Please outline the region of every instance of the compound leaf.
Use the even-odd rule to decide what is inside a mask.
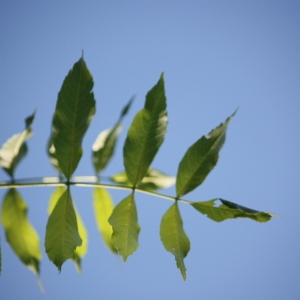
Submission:
[[[228,124],[232,118],[235,114],[235,111],[225,122],[221,124],[216,128],[211,131],[208,135],[203,136],[187,150],[179,165],[176,182],[176,194],[177,199],[190,192],[201,184],[209,173],[214,167],[218,161],[219,153],[225,141],[225,135]]]
[[[59,198],[49,217],[46,228],[45,247],[46,252],[49,258],[57,267],[59,271],[61,271],[61,267],[64,262],[68,259],[73,257],[75,248],[82,244],[82,240],[79,235],[76,214],[73,205],[71,195],[68,188]]]
[[[39,238],[37,233],[29,222],[27,218],[27,206],[22,197],[16,189],[10,189],[5,196],[3,201],[1,219],[2,217],[2,223],[5,230],[6,239],[16,254],[25,265],[29,268],[37,275],[39,274],[39,264],[42,256],[39,243]]]
[[[114,209],[112,214],[109,219],[109,222],[113,228],[112,241],[116,248],[123,258],[124,261],[126,261],[129,255],[136,251],[138,247],[138,236],[140,231],[140,227],[138,224],[137,211],[135,202],[134,198],[134,194],[130,194],[117,205]]]
[[[15,169],[24,156],[26,155],[28,150],[27,147],[26,142],[32,135],[31,125],[33,121],[35,116],[35,111],[33,114],[25,119],[25,131],[21,132],[14,135],[5,142],[0,150],[0,165],[13,179]]]
[[[128,131],[123,150],[124,162],[126,174],[133,187],[137,187],[140,182],[148,171],[149,167],[164,139],[166,131],[167,123],[166,100],[164,86],[164,79],[162,74],[158,82],[147,94],[144,108],[137,113]]]
[[[184,259],[187,255],[190,249],[190,242],[187,236],[184,231],[183,227],[183,223],[178,206],[176,201],[167,211],[162,218],[160,229],[160,234],[161,240],[166,250],[174,255],[176,260],[177,266],[180,270],[185,281],[186,278],[186,269],[184,263]]]
[[[147,191],[153,191],[161,189],[169,188],[171,186],[175,183],[175,178],[167,175],[157,170],[153,169],[148,169],[147,173],[146,174],[138,186],[138,190],[139,189]],[[125,172],[121,172],[121,173],[116,174],[110,178],[110,180],[123,186],[127,186],[129,187],[132,185],[129,181]]]
[[[52,131],[48,145],[48,153],[51,163],[59,173],[63,173],[68,180],[71,177],[77,167],[82,155],[82,141],[84,136],[95,113],[95,100],[92,92],[93,84],[93,79],[82,57],[78,60],[65,78],[58,96],[56,107],[52,123]]]
[[[122,122],[123,118],[128,112],[134,98],[131,98],[128,104],[123,108],[119,119],[115,126],[111,128],[105,130],[100,133],[97,138],[92,147],[93,152],[93,165],[96,172],[98,174],[104,169],[110,160],[114,152],[118,136],[121,131],[122,127]]]
[[[220,222],[228,219],[239,218],[249,218],[256,221],[261,222],[266,222],[270,220],[275,215],[271,213],[263,212],[254,210],[234,203],[226,200],[216,198],[218,199],[214,199],[207,201],[190,203],[195,209],[208,217],[216,222]],[[220,200],[222,204],[218,206],[215,206],[215,202]]]
[[[113,231],[112,227],[108,221],[108,220],[112,213],[114,208],[114,205],[109,193],[106,189],[100,187],[94,189],[93,198],[94,196],[94,208],[95,216],[98,228],[102,236],[102,238],[107,247],[114,253],[118,252],[116,248],[112,242],[112,235]]]

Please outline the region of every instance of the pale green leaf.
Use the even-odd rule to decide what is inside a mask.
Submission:
[[[48,145],[48,153],[51,163],[59,173],[63,173],[68,180],[71,177],[77,167],[82,155],[82,141],[84,136],[95,113],[95,102],[94,95],[92,91],[93,85],[93,79],[82,57],[73,67],[65,78],[58,96],[56,107],[52,123],[52,131]]]
[[[223,123],[216,128],[212,130],[209,134],[203,136],[187,150],[179,165],[177,174],[176,185],[176,191],[177,199],[190,192],[201,184],[209,173],[214,167],[218,161],[219,153],[225,141],[225,135],[228,124],[234,115],[234,113]]]
[[[187,255],[190,249],[190,243],[189,239],[185,233],[183,227],[183,223],[178,206],[176,201],[167,211],[162,218],[160,229],[160,234],[161,240],[166,250],[174,255],[176,260],[177,266],[180,270],[185,281],[186,278],[186,269],[184,263],[184,259]]]
[[[239,218],[249,218],[256,221],[261,222],[266,222],[270,220],[275,215],[271,213],[263,212],[254,210],[234,203],[226,200],[216,198],[218,199],[214,199],[207,201],[190,203],[195,209],[208,217],[216,222],[220,222],[228,219]],[[220,200],[222,204],[218,206],[215,206],[217,200]]]
[[[125,170],[128,178],[132,186],[136,187],[146,174],[156,154],[164,139],[166,131],[167,123],[166,100],[164,86],[164,79],[162,74],[158,82],[147,94],[144,109],[143,109],[137,113],[128,131],[123,150]]]
[[[21,132],[14,135],[5,142],[0,150],[0,166],[12,177],[14,177],[14,173],[15,169],[24,156],[26,155],[28,150],[27,147],[26,142],[32,135],[31,125],[33,121],[35,116],[35,111],[33,114],[25,119],[25,131]]]
[[[18,191],[14,189],[10,189],[6,194],[3,201],[1,217],[7,241],[21,261],[36,274],[39,274],[39,264],[42,256],[40,248],[39,239],[38,234],[29,222],[27,218],[27,206]]]
[[[93,165],[96,172],[98,174],[106,167],[112,156],[114,152],[117,140],[122,128],[122,122],[123,118],[128,112],[134,98],[131,98],[127,105],[123,108],[120,116],[118,121],[115,126],[112,127],[101,132],[98,136],[92,147],[93,153]]]
[[[134,194],[130,194],[130,195],[121,201],[114,209],[112,214],[109,219],[109,222],[113,228],[112,241],[115,246],[122,257],[125,262],[130,255],[137,250],[138,246],[138,236],[140,231],[140,227],[138,224],[137,211],[135,202],[134,198]]]
[[[57,266],[59,271],[60,271],[63,263],[68,259],[73,257],[75,248],[82,244],[82,240],[79,235],[77,222],[76,215],[73,205],[71,196],[69,188],[60,196],[54,208],[49,217],[46,228],[45,246],[46,252],[50,260]]]
[[[100,188],[95,188],[93,193],[94,203],[93,201],[94,207],[95,217],[97,224],[98,229],[102,236],[102,238],[107,247],[114,253],[118,252],[116,248],[112,242],[112,234],[113,232],[112,227],[108,221],[108,220],[112,213],[114,208],[114,205],[109,193],[106,189],[99,187]]]
[[[154,169],[149,169],[138,186],[138,190],[139,189],[147,191],[153,191],[161,189],[169,188],[171,186],[175,183],[175,178],[167,175],[162,172],[159,171]],[[123,186],[127,186],[129,187],[132,185],[129,181],[125,172],[121,172],[121,173],[116,174],[110,178],[110,180]]]

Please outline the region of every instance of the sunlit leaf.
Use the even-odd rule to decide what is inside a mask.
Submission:
[[[46,228],[45,246],[46,252],[50,260],[57,266],[59,271],[60,271],[63,263],[68,259],[73,257],[75,248],[82,244],[82,240],[79,235],[77,222],[76,215],[73,205],[71,196],[69,188],[60,196],[57,202],[49,217]]]
[[[270,213],[258,211],[242,206],[226,200],[216,198],[218,199],[214,199],[207,201],[190,203],[195,209],[208,217],[213,220],[219,222],[229,219],[238,218],[249,218],[259,222],[266,222],[270,220],[275,215]],[[218,206],[215,206],[217,200],[220,200],[222,204]]]
[[[82,240],[82,244],[75,249],[74,252],[72,259],[75,262],[78,272],[81,272],[81,260],[85,255],[87,251],[87,247],[88,239],[87,232],[85,228],[84,224],[77,209],[74,202],[73,202],[73,206],[75,211],[77,222],[79,236],[80,236]],[[48,213],[51,214],[60,197],[61,197],[66,190],[64,187],[59,187],[54,190],[54,191],[51,196],[48,208]]]
[[[26,142],[32,135],[31,125],[34,119],[35,111],[32,115],[25,119],[25,131],[21,132],[14,135],[5,142],[0,150],[0,166],[12,177],[14,177],[14,173],[15,169],[24,156],[28,153]]]
[[[92,92],[93,84],[93,79],[87,67],[83,58],[82,58],[77,62],[76,62],[65,78],[58,96],[56,107],[52,123],[52,131],[48,145],[48,153],[52,164],[59,173],[63,173],[68,180],[71,177],[77,167],[82,155],[82,141],[84,136],[95,113],[95,100]]]
[[[138,186],[138,190],[139,189],[147,191],[153,191],[161,189],[169,188],[171,186],[175,183],[175,177],[172,177],[165,174],[157,170],[153,169],[149,169]],[[110,180],[123,186],[128,186],[129,188],[131,184],[129,181],[125,172],[121,172],[111,177]]]
[[[94,211],[98,229],[100,232],[102,236],[102,238],[107,247],[114,253],[118,252],[116,248],[112,242],[112,234],[113,232],[112,227],[108,221],[108,220],[111,215],[114,208],[114,205],[109,193],[108,193],[106,189],[99,187],[100,188],[95,188],[93,193],[94,201]]]
[[[181,161],[178,169],[176,183],[176,193],[178,199],[184,195],[190,192],[201,184],[209,173],[214,167],[218,161],[219,153],[225,141],[225,135],[228,124],[234,115],[234,113],[223,123],[213,130],[208,134],[202,137],[188,149]]]
[[[162,74],[158,82],[147,94],[144,109],[143,109],[137,113],[128,131],[123,150],[125,170],[128,178],[132,186],[136,187],[147,173],[148,169],[164,139],[166,131],[167,123],[166,100],[164,86],[164,79]]]
[[[130,195],[121,201],[114,209],[109,221],[113,229],[112,241],[125,262],[127,260],[128,256],[135,252],[138,247],[138,236],[140,231],[140,227],[138,224],[137,212],[136,205],[134,199],[134,194],[130,194]]]
[[[16,254],[25,265],[32,270],[35,274],[39,274],[39,264],[42,256],[40,248],[39,239],[38,234],[29,222],[27,218],[27,208],[26,204],[16,189],[10,189],[6,194],[3,201],[1,217],[3,226],[5,230],[6,239]]]
[[[190,249],[190,242],[187,236],[184,231],[183,227],[183,223],[178,206],[176,201],[167,211],[162,218],[160,229],[160,234],[161,240],[166,250],[174,255],[176,260],[177,266],[180,270],[185,281],[186,278],[186,269],[184,263],[184,259],[187,255]]]
[[[134,98],[131,98],[127,105],[123,108],[120,116],[118,121],[114,127],[105,130],[100,133],[97,138],[92,147],[93,153],[93,165],[96,172],[98,174],[106,167],[112,156],[116,145],[117,139],[122,128],[122,122],[123,118],[128,112]]]

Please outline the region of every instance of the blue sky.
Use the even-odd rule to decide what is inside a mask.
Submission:
[[[7,244],[1,226],[2,270],[0,281],[0,299],[117,299],[300,299],[300,263],[299,172],[300,48],[300,4],[296,1],[153,1],[2,1],[0,5],[0,82],[1,120],[0,141],[1,145],[12,135],[23,130],[25,118],[37,108],[37,115],[33,126],[34,138],[29,141],[29,153],[16,171],[16,178],[55,176],[45,151],[58,92],[65,76],[84,50],[84,58],[94,78],[94,91],[97,102],[97,112],[83,141],[84,155],[74,175],[93,175],[90,153],[92,145],[99,132],[114,124],[122,108],[133,94],[137,96],[126,119],[115,157],[103,175],[109,176],[123,170],[122,147],[128,128],[135,113],[143,107],[146,94],[164,70],[169,122],[165,141],[152,166],[175,177],[179,161],[189,146],[222,122],[239,106],[239,111],[230,124],[225,145],[221,152],[219,163],[200,187],[186,196],[187,200],[202,201],[220,197],[254,209],[276,213],[281,215],[264,224],[245,219],[231,220],[217,224],[184,204],[180,205],[185,230],[191,241],[191,250],[185,261],[187,269],[187,281],[183,281],[173,256],[164,250],[159,237],[159,226],[162,215],[172,203],[166,200],[139,194],[136,199],[141,229],[139,241],[140,247],[125,263],[106,249],[97,230],[92,207],[92,189],[75,187],[71,192],[89,233],[89,250],[83,261],[83,273],[79,276],[72,262],[65,263],[60,274],[44,252],[41,267],[41,278],[46,292],[41,295],[33,274],[23,266]],[[29,207],[29,219],[38,231],[43,246],[47,216],[48,199],[53,188],[19,189]],[[127,195],[125,191],[111,191],[115,204]],[[9,178],[0,170],[0,182]],[[174,196],[174,187],[164,192]],[[6,191],[0,190],[1,200]]]

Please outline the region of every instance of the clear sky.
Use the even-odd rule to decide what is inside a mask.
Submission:
[[[225,145],[221,152],[219,163],[200,187],[186,196],[189,200],[202,201],[220,197],[251,208],[281,215],[264,224],[245,219],[229,220],[218,224],[184,204],[180,205],[185,230],[191,241],[191,250],[185,261],[187,269],[187,281],[183,281],[173,256],[164,249],[159,237],[159,226],[161,217],[173,202],[139,194],[136,199],[141,229],[139,241],[140,247],[126,262],[110,253],[102,242],[95,223],[90,188],[73,188],[73,196],[89,234],[88,252],[83,261],[83,273],[79,276],[72,261],[65,262],[60,275],[43,250],[41,277],[46,293],[41,294],[34,276],[18,259],[5,241],[4,230],[0,228],[2,255],[2,273],[0,279],[0,298],[4,300],[17,299],[271,299],[300,299],[300,217],[299,185],[300,165],[299,153],[300,125],[300,3],[296,1],[160,1],[0,1],[0,83],[1,119],[0,141],[1,145],[12,135],[23,130],[25,118],[38,108],[33,126],[34,138],[29,141],[29,153],[16,171],[16,178],[54,176],[55,172],[49,162],[45,151],[50,132],[50,125],[57,98],[63,80],[84,49],[84,58],[94,78],[94,91],[97,102],[97,113],[84,139],[84,154],[75,175],[93,175],[91,160],[91,147],[99,132],[114,124],[122,108],[133,94],[137,97],[127,117],[114,159],[103,174],[108,176],[123,170],[122,147],[129,126],[135,113],[143,107],[146,94],[164,70],[169,124],[165,141],[152,166],[175,177],[179,161],[189,146],[224,120],[239,106],[239,111],[230,124]],[[29,207],[29,219],[38,232],[43,246],[47,219],[48,200],[53,188],[19,189]],[[116,204],[128,194],[123,191],[110,191]],[[8,180],[7,174],[0,170],[0,181]],[[164,192],[174,196],[174,187]],[[5,191],[0,189],[1,202]]]

